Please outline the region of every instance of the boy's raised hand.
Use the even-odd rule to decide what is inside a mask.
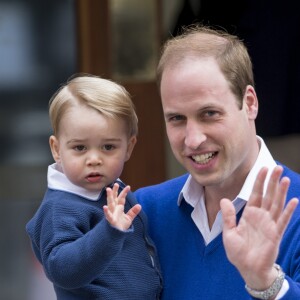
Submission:
[[[103,206],[104,213],[108,222],[113,226],[123,231],[127,230],[131,225],[134,219],[139,213],[141,210],[141,205],[137,204],[132,207],[127,213],[124,212],[124,208],[127,194],[130,190],[130,186],[126,186],[118,196],[119,184],[115,183],[112,189],[108,187],[106,190],[107,194],[107,205]]]

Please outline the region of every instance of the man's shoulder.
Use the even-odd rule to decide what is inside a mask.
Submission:
[[[287,176],[285,177],[293,178],[299,182],[300,182],[300,174],[297,172],[291,169],[291,168],[280,162],[276,161],[277,164],[283,167],[283,172],[282,176]]]
[[[153,193],[157,192],[161,193],[163,191],[169,192],[172,191],[176,192],[180,192],[187,179],[189,175],[190,174],[185,174],[178,177],[170,179],[158,184],[153,185],[140,188],[134,192],[137,195],[150,192]]]
[[[138,201],[142,206],[146,213],[149,215],[153,213],[157,216],[159,215],[157,210],[162,211],[166,208],[170,211],[171,208],[177,207],[177,202],[179,194],[186,181],[188,177],[188,173],[184,175],[180,176],[166,181],[155,185],[144,187],[139,189],[134,193]]]
[[[288,177],[290,180],[290,185],[287,198],[296,197],[298,197],[299,199],[300,193],[300,174],[295,171],[291,169],[285,165],[279,162],[276,162],[277,164],[282,166],[283,168],[283,172],[282,176]]]
[[[144,201],[148,202],[152,200],[156,202],[156,200],[163,199],[164,199],[165,204],[168,200],[174,201],[173,200],[177,201],[178,197],[179,194],[187,179],[189,174],[185,174],[178,177],[171,179],[168,180],[158,184],[145,187],[139,189],[134,193],[140,203],[144,203]]]

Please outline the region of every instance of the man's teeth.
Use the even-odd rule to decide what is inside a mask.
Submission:
[[[200,164],[204,164],[208,163],[210,159],[214,156],[214,155],[213,151],[212,153],[208,153],[200,155],[196,155],[192,156],[193,160],[194,160],[198,163]]]

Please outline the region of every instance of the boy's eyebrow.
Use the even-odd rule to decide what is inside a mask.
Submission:
[[[74,138],[74,139],[69,140],[68,139],[67,144],[72,143],[84,142],[87,140],[85,139],[78,139]]]
[[[76,143],[83,143],[87,141],[87,139],[79,139],[73,138],[75,139],[72,139],[68,141],[67,140],[67,144]],[[103,138],[102,141],[105,142],[116,142],[121,141],[121,138]]]

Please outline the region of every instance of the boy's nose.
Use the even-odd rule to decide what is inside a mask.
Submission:
[[[102,165],[103,163],[101,157],[98,153],[90,153],[89,157],[88,155],[87,164],[90,165],[94,165],[92,166],[98,165]]]

